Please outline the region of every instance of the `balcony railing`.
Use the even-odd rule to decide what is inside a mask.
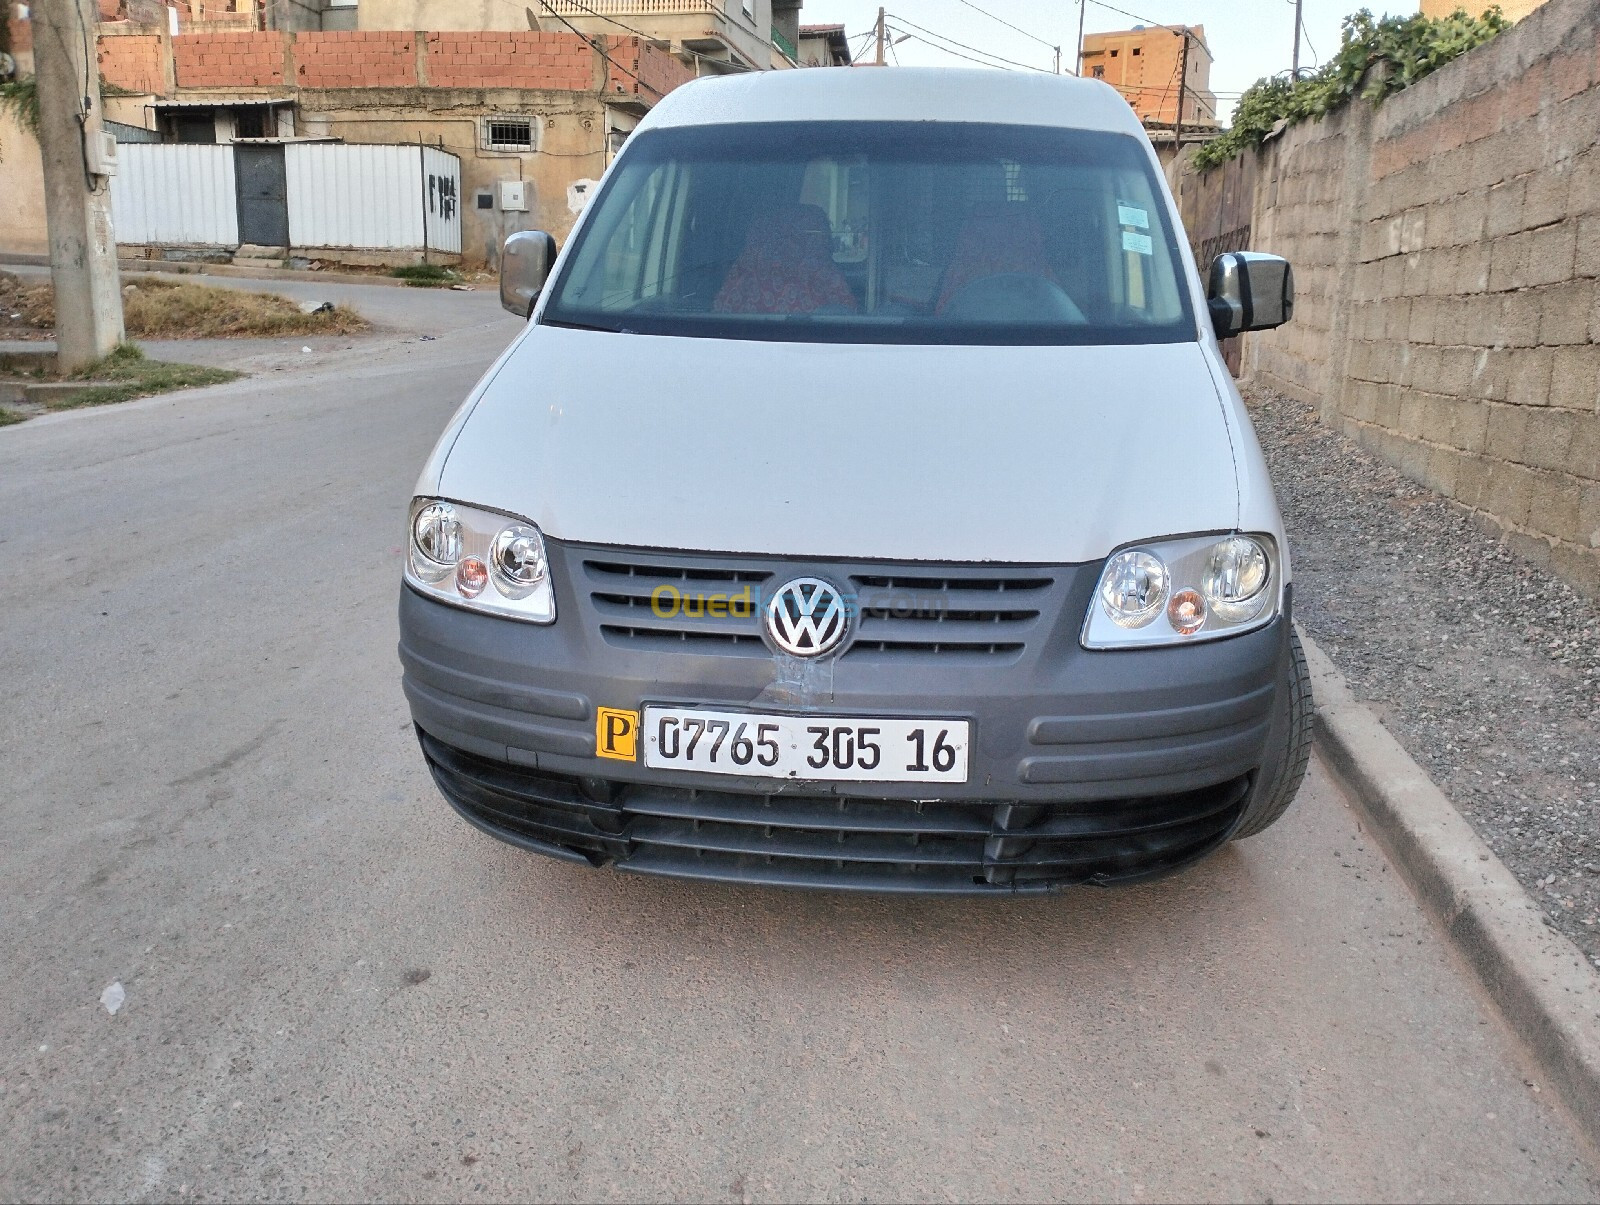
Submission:
[[[570,18],[594,15],[609,16],[705,15],[725,16],[723,0],[581,0],[581,4],[568,0],[544,0],[544,7],[557,15]]]

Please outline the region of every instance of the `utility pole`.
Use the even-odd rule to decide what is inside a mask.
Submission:
[[[98,11],[94,0],[36,0],[31,9],[39,112],[39,132],[55,312],[58,369],[64,373],[76,371],[107,355],[124,339],[124,324],[110,211],[109,176],[104,173],[100,86],[94,43]]]
[[[1291,75],[1292,81],[1297,81],[1300,62],[1300,50],[1302,23],[1302,6],[1303,0],[1295,0],[1295,24],[1293,44],[1292,69]]]
[[[1084,34],[1087,0],[1080,0],[1080,13],[1075,74],[1080,77],[1082,73]]]
[[[880,66],[886,65],[885,56],[886,31],[885,26],[885,7],[879,7],[876,25],[876,46],[875,65]]]
[[[1184,114],[1187,80],[1187,69],[1190,41],[1190,33],[1187,26],[1183,26],[1181,34],[1183,43],[1180,67],[1180,82],[1178,91],[1176,120],[1174,126],[1174,138],[1175,148],[1181,153],[1181,137]]]

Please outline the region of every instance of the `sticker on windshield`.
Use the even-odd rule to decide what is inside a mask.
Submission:
[[[1125,251],[1135,252],[1144,256],[1153,256],[1153,242],[1151,236],[1124,231],[1122,235],[1122,244]]]
[[[1119,225],[1135,227],[1145,230],[1149,229],[1148,213],[1145,209],[1119,202],[1117,206]]]

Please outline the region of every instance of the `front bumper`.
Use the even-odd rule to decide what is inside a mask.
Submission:
[[[1016,652],[987,659],[922,655],[805,661],[764,652],[734,656],[662,647],[621,647],[588,618],[576,563],[557,577],[559,621],[546,628],[451,608],[403,587],[400,608],[402,679],[425,757],[444,796],[468,821],[503,840],[548,854],[637,872],[794,886],[929,892],[1047,891],[1078,883],[1130,881],[1167,873],[1226,842],[1262,782],[1288,656],[1288,612],[1261,630],[1224,640],[1160,650],[1089,652],[1076,636],[1101,566],[1052,567],[1051,601]],[[648,702],[825,714],[963,717],[972,720],[968,781],[964,784],[798,783],[669,772],[595,756],[595,707],[638,708]]]

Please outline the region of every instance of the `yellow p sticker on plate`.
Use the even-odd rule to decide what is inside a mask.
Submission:
[[[639,711],[599,707],[597,711],[596,734],[596,756],[606,758],[631,761],[637,760],[637,739],[640,718]]]

